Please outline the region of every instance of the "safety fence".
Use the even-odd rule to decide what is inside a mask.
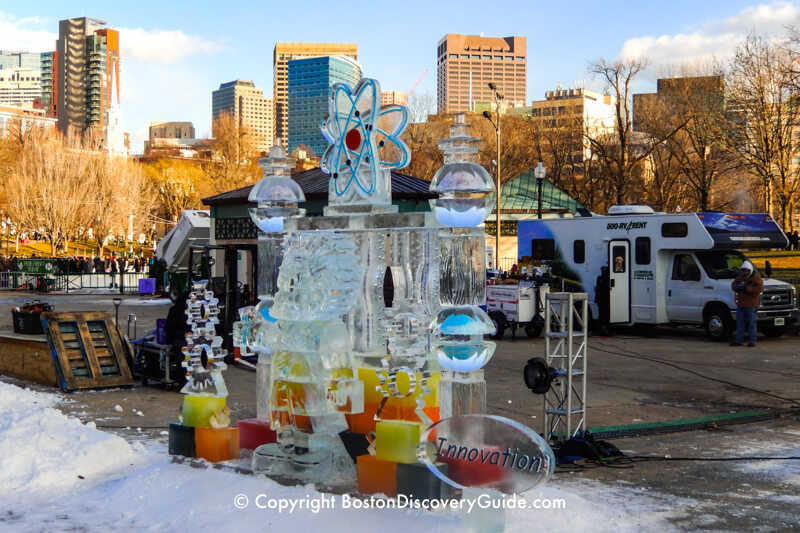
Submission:
[[[128,294],[139,292],[139,280],[148,278],[148,274],[144,272],[106,273],[72,273],[68,274],[54,273],[45,274],[20,272],[0,272],[0,290],[11,290],[48,292],[52,291],[63,292],[106,289]]]

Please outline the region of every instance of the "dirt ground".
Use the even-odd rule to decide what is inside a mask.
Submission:
[[[733,347],[708,341],[701,330],[690,328],[657,328],[643,333],[632,329],[619,332],[615,337],[589,337],[588,351],[587,427],[615,426],[757,411],[782,412],[780,418],[707,430],[615,439],[611,442],[629,455],[692,459],[617,463],[600,467],[588,464],[557,472],[554,483],[569,483],[575,479],[592,479],[609,484],[632,486],[682,507],[673,524],[681,529],[791,531],[800,529],[800,461],[719,461],[715,459],[750,456],[800,457],[800,402],[800,362],[800,339],[796,330],[778,339],[760,338],[756,348]],[[177,420],[182,395],[158,386],[144,386],[137,382],[133,387],[66,394],[59,408],[72,415],[130,439],[165,439],[168,424]],[[538,431],[542,430],[542,398],[531,393],[524,385],[521,372],[528,357],[544,357],[544,340],[524,338],[500,341],[495,355],[485,369],[489,412],[521,421]],[[224,375],[230,392],[228,403],[234,420],[255,417],[255,373],[232,366]],[[129,314],[136,314],[139,335],[155,327],[155,319],[166,316],[169,302],[148,297],[125,296],[118,313],[124,328]],[[104,310],[115,313],[111,294],[77,295],[47,295],[57,311]],[[29,301],[28,295],[0,292],[0,309]],[[10,312],[0,313],[0,330],[11,331]],[[59,391],[32,385],[37,390]],[[19,380],[2,378],[20,385]]]

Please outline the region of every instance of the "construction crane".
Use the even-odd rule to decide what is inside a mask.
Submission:
[[[412,95],[415,91],[429,70],[430,69],[426,67],[419,76],[407,92],[407,99],[410,99]]]

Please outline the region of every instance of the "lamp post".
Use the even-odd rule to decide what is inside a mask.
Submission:
[[[487,85],[494,94],[496,106],[496,121],[493,121],[490,112],[486,110],[483,112],[483,116],[490,121],[496,132],[496,206],[496,232],[495,255],[495,266],[499,270],[500,263],[500,249],[501,227],[501,173],[500,150],[500,137],[501,133],[500,126],[500,101],[504,99],[504,95],[497,90],[497,85],[491,82]]]
[[[534,175],[537,181],[538,196],[537,207],[537,218],[542,220],[542,191],[543,181],[546,175],[546,170],[541,161],[539,161],[538,164],[534,170]]]

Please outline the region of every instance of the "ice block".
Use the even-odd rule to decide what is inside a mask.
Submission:
[[[180,455],[188,457],[196,457],[195,434],[195,428],[176,423],[171,423],[169,427],[169,441],[168,450],[171,455]]]
[[[223,428],[219,429],[209,428],[195,428],[195,433],[196,455],[210,462],[218,462],[238,458],[240,449],[238,428]]]
[[[357,467],[358,491],[362,494],[374,494],[381,493],[392,498],[397,495],[397,481],[396,477],[398,464],[394,462],[379,459],[374,456],[368,454],[357,457]]]
[[[260,445],[276,442],[276,432],[271,429],[269,421],[256,418],[246,420],[238,421],[236,425],[239,431],[239,443],[241,449],[255,450]]]
[[[418,500],[443,498],[448,499],[452,497],[450,486],[443,482],[435,475],[430,471],[426,465],[421,463],[409,464],[397,463],[397,494],[402,494]],[[447,476],[447,464],[436,465]]]
[[[383,460],[412,464],[417,462],[417,449],[419,445],[422,428],[420,423],[401,421],[381,421],[376,423],[376,457]]]
[[[206,428],[210,427],[210,419],[212,415],[226,407],[226,397],[185,395],[183,405],[183,425],[201,428]]]
[[[442,372],[442,378],[439,384],[440,411],[443,418],[469,414],[486,414],[486,383],[483,377],[483,369],[471,372]]]
[[[462,522],[472,530],[477,533],[501,533],[505,531],[506,519],[506,512],[505,507],[501,504],[504,498],[503,494],[496,491],[490,491],[472,488],[467,488],[463,490],[462,496],[464,499],[477,500],[480,498],[487,502],[483,505],[474,505],[470,511],[469,506],[462,506],[460,513]]]

